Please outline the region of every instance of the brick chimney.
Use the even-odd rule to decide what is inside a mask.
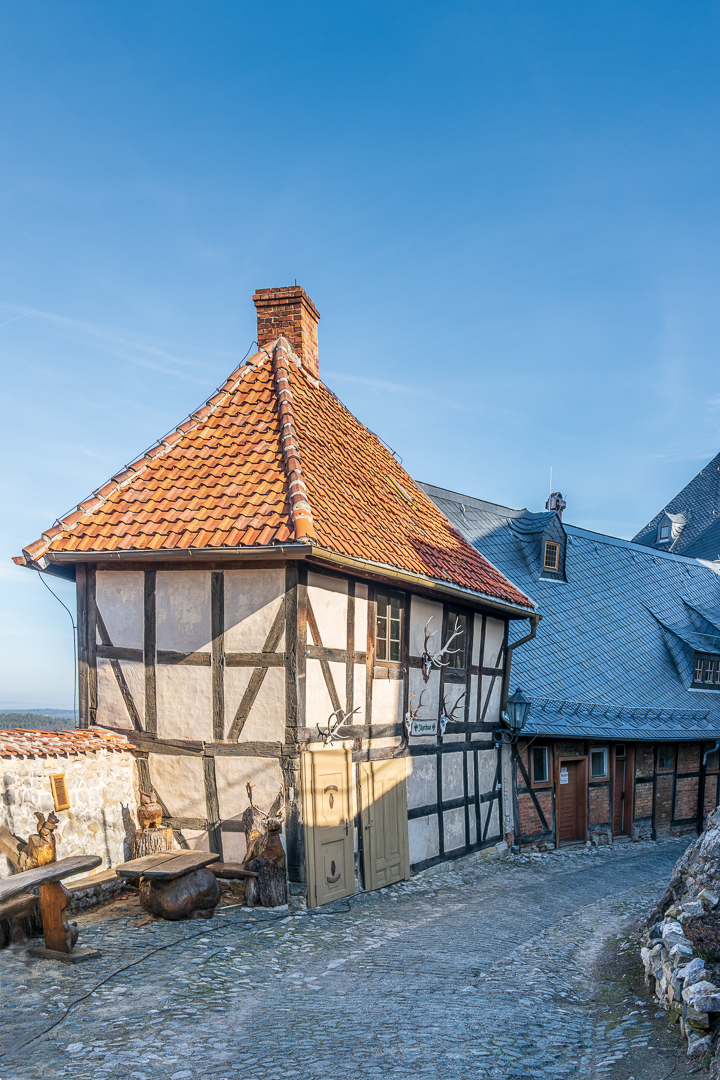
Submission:
[[[315,378],[319,378],[317,326],[320,316],[313,302],[304,290],[298,286],[258,289],[253,296],[257,314],[257,338],[259,348],[281,335],[286,337],[293,349],[300,357],[306,370]]]

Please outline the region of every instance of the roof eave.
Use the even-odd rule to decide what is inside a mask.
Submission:
[[[229,548],[148,549],[58,552],[48,551],[36,562],[25,557],[24,565],[31,569],[53,572],[82,563],[116,563],[206,561],[244,561],[251,562],[273,558],[281,560],[308,559],[317,564],[344,568],[362,577],[385,580],[489,608],[513,619],[523,619],[539,615],[536,605],[525,606],[453,583],[429,577],[389,565],[339,554],[311,543],[284,543],[273,545]]]

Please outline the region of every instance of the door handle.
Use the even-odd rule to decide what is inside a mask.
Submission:
[[[345,828],[346,836],[349,835],[349,823],[348,819],[345,819]]]
[[[368,823],[364,826],[365,830],[366,830],[372,827],[372,822]]]

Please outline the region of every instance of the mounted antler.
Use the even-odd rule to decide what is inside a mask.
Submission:
[[[460,706],[467,694],[467,690],[464,690],[462,694],[458,697],[449,712],[447,705],[446,697],[444,695],[442,704],[443,714],[440,720],[439,729],[439,734],[444,736],[446,727],[449,722],[458,722],[459,718],[455,715]]]
[[[417,707],[413,709],[413,702],[415,699],[415,695],[411,696],[409,703],[409,706],[404,718],[404,724],[406,737],[409,737],[411,722],[419,717],[417,715],[422,707],[424,694],[427,692],[424,688],[420,695]]]
[[[335,738],[340,739],[344,737],[339,734],[340,728],[347,726],[349,719],[356,713],[360,711],[360,705],[350,712],[344,714],[342,709],[335,710],[328,718],[326,729],[322,729],[317,724],[317,728],[324,745],[331,743]],[[333,723],[333,717],[337,717],[340,714],[339,718]]]
[[[456,616],[453,632],[446,642],[442,645],[438,651],[432,654],[428,650],[428,645],[431,639],[436,635],[437,631],[430,633],[428,629],[433,617],[431,616],[425,624],[425,640],[421,663],[424,682],[428,682],[433,667],[440,668],[449,665],[450,659],[443,661],[443,656],[458,653],[462,649],[449,649],[450,644],[464,632],[460,624],[460,619]]]

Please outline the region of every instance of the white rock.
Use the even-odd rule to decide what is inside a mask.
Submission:
[[[707,994],[720,994],[720,989],[713,984],[705,980],[700,980],[685,988],[682,995],[684,1001],[693,1004],[696,997]],[[698,1010],[701,1011],[708,1011],[706,1010]]]

